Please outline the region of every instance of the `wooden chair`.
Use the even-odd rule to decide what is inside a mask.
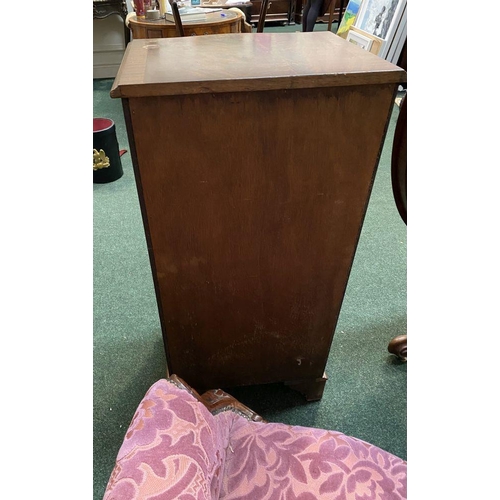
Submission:
[[[406,225],[407,223],[407,97],[404,95],[400,104],[400,110],[396,127],[394,137],[391,161],[391,175],[392,187],[395,203],[401,218]],[[399,335],[392,339],[388,346],[388,351],[396,356],[403,361],[407,361],[407,335]]]
[[[259,17],[256,32],[258,33],[262,33],[264,29],[265,22],[266,16],[270,6],[270,0],[262,0],[262,1],[259,13]],[[244,13],[240,9],[236,8],[231,8],[228,10],[239,11],[243,16],[241,33],[253,33],[252,26],[246,22]]]
[[[186,36],[185,35],[182,22],[181,17],[179,13],[178,6],[176,1],[171,1],[169,0],[171,5],[175,23],[177,34],[180,37]]]
[[[262,0],[259,15],[258,23],[256,32],[258,33],[262,33],[264,29],[265,21],[268,9],[269,9],[270,5],[270,0]]]
[[[337,25],[337,31],[340,24],[342,22],[343,14],[345,10],[346,5],[345,4],[345,0],[331,0],[329,5],[328,8],[329,15],[328,22],[328,31],[331,31],[335,9],[338,3],[339,5],[339,17]]]

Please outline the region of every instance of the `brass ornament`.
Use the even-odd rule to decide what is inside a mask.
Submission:
[[[93,171],[95,171],[103,168],[107,168],[110,166],[109,157],[106,156],[104,151],[101,148],[100,152],[95,149],[93,149]]]

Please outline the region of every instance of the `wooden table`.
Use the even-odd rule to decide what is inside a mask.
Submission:
[[[234,11],[226,10],[207,13],[207,20],[195,21],[183,21],[184,32],[186,36],[197,35],[206,35],[232,33],[241,33],[241,23],[243,18],[242,14]],[[168,38],[177,37],[175,23],[163,19],[157,20],[138,20],[136,16],[129,17],[129,27],[132,33],[134,39]]]
[[[407,79],[405,71],[327,31],[320,32],[235,34],[132,41],[127,48],[110,95],[122,101],[159,308],[168,372],[178,374],[198,391],[281,381],[303,393],[309,401],[321,398],[326,380],[324,372],[398,86]]]

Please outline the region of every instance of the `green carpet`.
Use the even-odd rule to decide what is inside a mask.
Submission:
[[[395,106],[388,132],[326,369],[329,378],[322,401],[307,403],[301,395],[280,384],[227,390],[269,421],[337,430],[365,440],[406,459],[406,365],[387,353],[387,345],[394,336],[406,333],[406,226],[401,220],[393,200],[390,173],[390,158],[394,129],[399,109]],[[94,184],[94,354],[93,377],[94,391],[94,500],[101,499],[126,429],[141,398],[152,383],[165,375],[165,357],[151,272],[131,161],[130,151],[122,157],[124,176],[109,184]],[[120,100],[108,97],[113,79],[93,81],[94,117],[108,117],[115,121],[120,149],[130,150]],[[296,31],[301,28],[296,25],[287,28]]]

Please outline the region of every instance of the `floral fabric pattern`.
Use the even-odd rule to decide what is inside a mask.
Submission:
[[[367,500],[387,500],[406,499],[406,483],[407,465],[405,461],[373,445],[339,432],[281,424],[249,422],[237,415],[229,439],[230,449],[227,454],[221,496],[221,500]]]
[[[373,445],[335,431],[273,423],[253,422],[234,412],[225,411],[214,416],[194,396],[167,380],[161,379],[152,385],[141,402],[128,429],[117,457],[103,500],[394,500],[406,499],[406,485],[407,465],[405,461]]]
[[[219,497],[222,480],[221,474],[227,446],[229,428],[218,425],[208,410],[189,393],[162,378],[150,388],[137,409],[118,454],[116,464],[105,491],[104,500],[152,499],[209,500]]]

